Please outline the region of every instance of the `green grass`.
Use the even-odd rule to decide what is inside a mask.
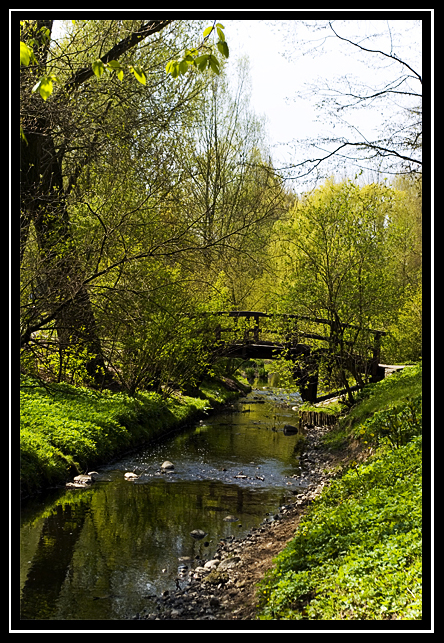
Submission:
[[[420,620],[422,614],[421,555],[422,437],[416,424],[413,432],[407,432],[402,443],[395,443],[382,434],[374,455],[358,466],[355,462],[341,478],[334,479],[309,508],[293,539],[274,561],[275,565],[258,587],[259,619],[267,620]],[[388,413],[405,422],[405,408],[409,400],[418,399],[421,389],[421,366],[416,366],[370,387],[339,428],[343,435],[362,438],[362,427],[370,424],[381,413]]]
[[[350,439],[357,438],[364,441],[367,437],[368,446],[372,445],[370,430],[366,437],[361,429],[367,426],[377,412],[385,411],[405,405],[408,400],[414,400],[422,396],[422,367],[420,363],[416,365],[407,367],[403,370],[389,376],[377,384],[368,384],[357,396],[357,402],[346,415],[341,418],[336,428],[324,436],[324,445],[332,449],[342,449]],[[373,444],[378,444],[379,440],[375,439]]]
[[[154,439],[191,421],[210,408],[224,402],[234,395],[215,382],[205,383],[201,397],[174,396],[166,399],[155,393],[139,393],[134,398],[124,394],[98,393],[89,389],[62,384],[55,384],[44,388],[35,380],[23,377],[21,381],[20,400],[20,449],[21,489],[24,494],[33,493],[42,488],[63,483],[78,472],[93,468],[125,451]]]

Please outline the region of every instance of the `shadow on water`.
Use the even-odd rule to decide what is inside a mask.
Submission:
[[[231,536],[243,536],[251,529],[258,526],[268,512],[274,512],[296,490],[291,475],[299,471],[298,458],[301,435],[284,435],[283,426],[295,421],[295,413],[289,406],[301,401],[277,395],[271,388],[253,392],[226,411],[201,422],[184,432],[100,469],[100,477],[90,489],[61,489],[25,504],[22,512],[20,578],[22,619],[124,619],[149,607],[151,598],[186,582],[183,573],[211,558],[220,539]],[[165,474],[160,467],[164,460],[174,462],[174,470]],[[140,476],[134,483],[124,480],[125,471],[133,471]],[[197,528],[207,534],[200,540],[194,539],[189,533]]]

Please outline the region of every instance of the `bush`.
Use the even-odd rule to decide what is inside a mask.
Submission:
[[[393,405],[386,409],[377,412],[368,420],[364,424],[360,425],[357,435],[367,443],[373,444],[377,446],[382,443],[387,442],[394,448],[398,448],[405,445],[414,437],[422,434],[422,396],[420,395],[414,398],[409,398],[403,403],[397,405]]]

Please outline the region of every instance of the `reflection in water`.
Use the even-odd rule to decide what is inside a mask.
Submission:
[[[252,394],[234,409],[200,423],[192,429],[101,469],[99,480],[88,490],[60,490],[45,503],[29,502],[22,515],[21,554],[21,619],[120,619],[129,617],[148,606],[151,597],[176,586],[179,565],[193,566],[212,556],[220,539],[231,535],[240,536],[259,524],[267,512],[274,512],[285,500],[290,489],[288,476],[298,470],[297,454],[300,435],[284,436],[282,428],[295,414],[286,408],[279,408],[267,401],[269,392]],[[162,473],[160,467],[164,460],[171,460],[176,467],[172,473]],[[124,471],[133,471],[141,475],[136,482],[128,482],[123,478]],[[189,534],[194,529],[202,529],[207,535],[197,542]],[[237,521],[223,521],[227,515],[237,516]]]

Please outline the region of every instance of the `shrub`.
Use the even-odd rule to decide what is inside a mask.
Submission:
[[[422,434],[422,395],[413,398],[409,398],[403,403],[396,405],[392,405],[388,408],[377,412],[369,419],[358,428],[357,435],[367,443],[378,445],[384,442],[388,442],[394,448],[398,448],[405,445],[414,437]]]

